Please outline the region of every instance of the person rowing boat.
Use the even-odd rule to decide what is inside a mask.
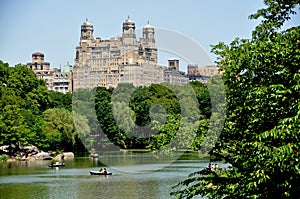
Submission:
[[[99,171],[102,173],[107,174],[107,170],[104,166],[104,168],[101,168]]]

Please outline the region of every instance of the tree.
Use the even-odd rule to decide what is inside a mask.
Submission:
[[[158,131],[158,133],[153,135],[148,146],[147,145],[148,148],[157,150],[163,148],[168,144],[169,144],[171,140],[175,137],[180,125],[180,121],[181,117],[179,114],[173,115],[169,114],[167,120],[168,121],[164,124],[157,124],[155,123],[157,122],[153,121],[154,125],[153,129]]]
[[[25,107],[26,109],[30,109],[33,112],[38,115],[40,115],[46,110],[50,108],[55,108],[51,106],[52,102],[51,96],[49,91],[45,86],[39,85],[31,91],[25,94],[25,96],[26,96],[24,100],[25,102]]]
[[[74,132],[71,102],[71,94],[64,94],[48,90],[45,85],[45,81],[37,78],[37,77],[32,70],[23,65],[17,65],[14,67],[9,67],[9,65],[0,61],[0,143],[15,146],[16,151],[20,147],[30,144],[34,145],[44,150],[50,149],[54,150],[59,149],[72,149],[75,140],[80,141],[76,136]],[[81,122],[81,126],[84,127],[84,122]],[[61,108],[58,110],[49,108]]]
[[[72,112],[73,114],[75,129],[76,131],[75,136],[75,140],[74,151],[79,153],[86,152],[89,150],[91,151],[93,148],[93,142],[94,142],[93,138],[90,133],[91,132],[90,127],[88,124],[88,119],[84,116],[80,115],[75,112]]]
[[[227,116],[224,128],[219,140],[211,154],[215,158],[211,160],[221,160],[230,164],[231,168],[225,172],[204,170],[191,174],[189,178],[178,185],[179,189],[173,193],[180,198],[191,198],[197,195],[207,196],[209,198],[297,198],[300,191],[300,155],[299,151],[300,131],[300,66],[300,27],[293,27],[287,30],[279,32],[278,30],[285,20],[289,19],[289,14],[294,13],[293,9],[300,1],[277,1],[266,0],[265,2],[268,7],[260,10],[250,17],[254,18],[263,17],[264,21],[256,29],[252,39],[248,40],[235,39],[230,45],[219,43],[212,50],[222,58],[219,63],[224,72],[223,79],[226,86],[226,102]]]
[[[43,114],[46,127],[46,138],[51,139],[50,144],[53,144],[52,149],[56,149],[58,148],[66,150],[72,150],[72,148],[75,143],[75,130],[72,113],[62,108],[53,108],[55,109],[50,109],[46,110]]]
[[[291,15],[296,13],[294,10],[295,7],[299,6],[300,1],[298,0],[264,0],[264,4],[268,7],[260,9],[254,14],[252,14],[248,17],[251,19],[257,19],[262,18],[262,20],[260,24],[253,30],[253,37],[256,39],[260,38],[261,39],[267,39],[270,37],[274,36],[279,29],[283,26],[284,22],[291,19]]]
[[[50,107],[53,108],[64,108],[68,110],[68,111],[72,111],[72,94],[68,93],[66,93],[66,94],[54,91],[52,91],[46,90],[48,91],[48,95],[50,99]]]
[[[199,107],[199,109],[201,113],[201,115],[206,116],[204,117],[209,118],[211,115],[211,103],[210,101],[211,99],[209,91],[207,87],[207,85],[203,84],[198,81],[194,81],[189,83],[192,87],[194,91],[198,101]]]
[[[166,147],[175,150],[177,146],[181,149],[190,147],[192,140],[196,134],[196,128],[199,118],[206,119],[210,116],[210,107],[205,107],[210,105],[210,101],[207,87],[202,84],[193,83],[193,86],[188,85],[182,86],[166,84],[153,84],[147,87],[140,87],[136,88],[131,84],[119,84],[117,88],[113,89],[97,88],[95,95],[95,105],[97,117],[104,133],[113,144],[121,148],[147,148],[155,150],[166,148],[165,146],[171,143],[172,147]],[[207,130],[204,128],[199,128],[198,133],[198,141],[193,143],[193,148],[200,148],[199,141],[204,136],[202,130]],[[203,110],[195,109],[195,106],[203,107]],[[177,138],[177,142],[171,141]],[[195,95],[193,88],[197,91]],[[184,137],[184,139],[179,140],[180,137]],[[205,122],[198,122],[204,125]],[[200,116],[201,112],[204,115]]]
[[[3,144],[14,145],[15,147],[19,147],[21,145],[26,142],[26,136],[28,132],[29,132],[27,127],[24,122],[24,118],[22,114],[22,111],[18,106],[14,105],[9,105],[4,108],[3,112],[0,116],[0,138],[1,136],[0,144],[3,145]]]
[[[13,89],[17,96],[19,96],[23,98],[25,98],[25,95],[30,92],[34,89],[38,87],[39,83],[38,79],[35,74],[31,69],[24,65],[16,65],[14,69],[13,67],[10,71],[10,75],[8,79],[7,80],[7,87]]]

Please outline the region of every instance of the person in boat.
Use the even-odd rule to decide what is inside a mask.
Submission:
[[[206,168],[207,170],[211,170],[211,165],[212,167],[211,163],[209,163]]]
[[[101,168],[100,171],[102,173],[107,174],[107,169],[105,168]]]
[[[219,169],[219,165],[217,164],[214,165],[214,166],[216,170]]]
[[[108,169],[104,168],[104,173],[107,174],[107,170]]]

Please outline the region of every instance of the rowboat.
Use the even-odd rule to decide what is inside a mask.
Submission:
[[[65,165],[65,163],[60,163],[56,162],[58,163],[49,165],[49,167],[64,167]]]
[[[105,172],[95,171],[91,170],[90,173],[92,175],[112,175],[112,172]]]

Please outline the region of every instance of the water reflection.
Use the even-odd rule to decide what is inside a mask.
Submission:
[[[157,162],[150,162],[144,158],[140,159],[138,155],[134,154],[127,156],[122,153],[108,156],[102,155],[99,159],[85,158],[76,158],[73,160],[65,161],[66,165],[64,168],[48,168],[50,161],[17,162],[9,163],[0,163],[1,166],[0,191],[1,198],[59,198],[63,199],[76,198],[151,198],[170,198],[171,187],[183,179],[190,173],[206,167],[208,161],[197,158],[197,153],[186,154],[185,156],[169,165],[159,170],[152,169],[161,167],[163,163]],[[90,176],[89,170],[97,170],[101,167],[106,166],[101,161],[102,158],[113,159],[114,165],[107,168],[114,174],[110,176]],[[136,173],[125,172],[124,170],[134,171]]]

